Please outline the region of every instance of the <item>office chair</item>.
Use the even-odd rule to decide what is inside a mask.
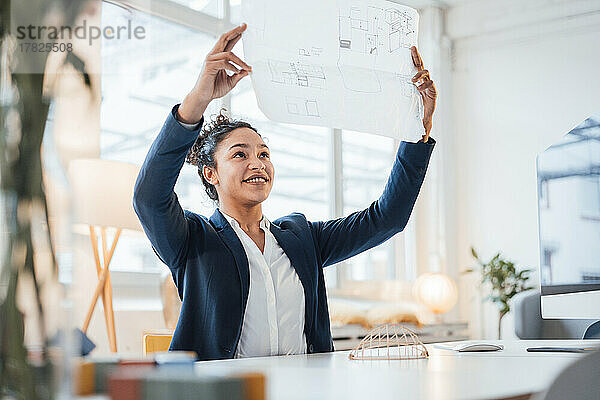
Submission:
[[[535,398],[537,400],[563,400],[567,399],[588,400],[598,400],[600,392],[600,351],[596,351],[578,360],[563,370],[553,382],[548,390],[540,396]]]

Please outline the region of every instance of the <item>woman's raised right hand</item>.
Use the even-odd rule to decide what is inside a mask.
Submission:
[[[251,72],[251,67],[242,60],[231,51],[234,46],[238,42],[246,28],[246,23],[241,25],[221,35],[214,47],[207,56],[204,63],[203,69],[194,87],[185,98],[178,110],[178,115],[182,122],[189,123],[196,123],[200,120],[209,103],[214,99],[222,97],[232,90],[240,80]],[[232,71],[233,75],[228,75],[226,71]]]

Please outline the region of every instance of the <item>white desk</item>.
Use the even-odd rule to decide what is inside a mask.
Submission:
[[[528,394],[546,390],[561,370],[583,355],[575,353],[528,353],[525,348],[533,346],[567,346],[600,345],[600,341],[563,340],[559,341],[491,341],[504,344],[504,351],[483,353],[458,353],[426,345],[430,355],[429,359],[399,361],[357,361],[348,359],[348,351],[307,355],[271,357],[198,362],[196,366],[199,373],[259,371],[267,375],[268,400],[303,399],[387,400],[392,399],[485,399],[528,398]]]

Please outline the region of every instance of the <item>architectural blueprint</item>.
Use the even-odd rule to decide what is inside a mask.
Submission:
[[[301,2],[289,0],[243,0],[242,9],[248,27],[243,36],[244,58],[254,68],[251,77],[259,107],[267,117],[275,121],[355,130],[408,140],[418,140],[424,132],[422,124],[422,100],[411,79],[416,72],[412,62],[410,47],[417,44],[418,14],[414,9],[386,0],[305,0]]]

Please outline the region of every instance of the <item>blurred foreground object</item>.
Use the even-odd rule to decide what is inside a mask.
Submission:
[[[15,35],[19,26],[31,26],[41,28],[46,32],[72,26],[76,19],[89,4],[98,1],[40,0],[3,0],[0,4],[0,223],[3,228],[0,233],[0,397],[4,398],[33,400],[54,398],[58,388],[57,381],[59,374],[54,372],[55,361],[67,365],[66,352],[50,351],[49,338],[54,336],[60,324],[63,294],[58,278],[54,232],[60,231],[58,222],[50,220],[43,176],[42,145],[51,99],[44,94],[45,70],[51,51],[28,51],[22,40]],[[57,58],[58,65],[74,65],[83,85],[90,89],[84,62],[72,51]],[[43,38],[51,47],[60,40]]]
[[[112,400],[131,400],[208,398],[216,400],[264,400],[266,396],[266,382],[264,374],[255,372],[202,374],[195,373],[196,352],[166,352],[153,354],[152,356],[134,359],[113,355],[109,357],[89,357],[78,360],[75,373],[74,390],[76,395],[85,396],[97,394],[108,394]]]

